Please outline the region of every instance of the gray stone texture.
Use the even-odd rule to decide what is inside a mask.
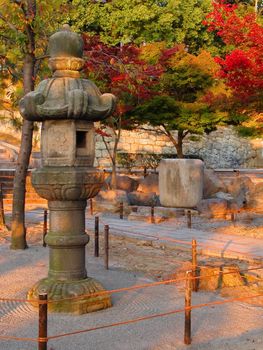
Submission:
[[[199,160],[185,159],[165,159],[161,161],[159,168],[159,188],[161,205],[168,207],[178,207],[193,208],[199,203],[203,196],[203,162]]]
[[[139,192],[148,193],[154,192],[155,193],[158,195],[159,195],[159,178],[158,174],[148,174],[145,178],[141,178],[139,181],[139,185],[137,189]]]
[[[25,119],[35,121],[42,121],[41,149],[42,167],[38,168],[32,175],[32,184],[40,196],[48,200],[49,212],[49,231],[45,239],[49,247],[49,268],[48,277],[37,282],[28,292],[28,299],[36,300],[40,292],[48,293],[48,299],[54,302],[48,306],[50,311],[75,313],[81,314],[106,308],[111,306],[111,301],[108,294],[91,296],[94,292],[104,290],[101,284],[95,280],[87,276],[85,265],[85,247],[89,240],[89,236],[85,233],[85,211],[88,199],[96,196],[104,182],[104,174],[93,167],[95,154],[95,135],[93,122],[107,117],[115,108],[116,98],[111,94],[101,94],[94,83],[86,79],[81,79],[79,73],[85,63],[82,58],[83,44],[81,36],[70,31],[68,25],[50,37],[50,54],[49,65],[53,72],[52,78],[44,80],[37,86],[36,90],[25,95],[20,102],[20,111]],[[74,300],[63,300],[73,296],[78,297]]]

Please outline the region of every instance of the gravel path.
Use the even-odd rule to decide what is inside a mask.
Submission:
[[[192,346],[183,345],[183,331],[184,319],[182,313],[122,326],[89,332],[50,341],[48,345],[48,350],[133,350],[169,350],[173,349],[246,350],[263,350],[263,308],[253,306],[243,303],[232,303],[221,306],[198,309],[192,311]],[[49,314],[49,335],[74,331],[112,323],[182,308],[184,304],[184,296],[182,290],[175,285],[155,287],[112,295],[113,307],[103,311],[80,316],[72,316],[64,314]],[[39,279],[46,276],[48,267],[48,250],[36,244],[24,251],[14,251],[10,252],[8,242],[1,241],[0,250],[0,291],[2,297],[15,297],[24,298],[27,290]],[[0,334],[22,337],[36,337],[38,317],[37,310],[27,303],[2,302],[0,312]],[[102,258],[88,257],[87,266],[89,276],[95,277],[102,282],[107,289],[114,289],[153,281],[141,275],[124,271],[112,264],[109,271],[104,271]],[[0,341],[0,350],[36,350],[36,344],[27,342]],[[214,293],[199,292],[193,295],[193,304],[222,300],[220,296]]]

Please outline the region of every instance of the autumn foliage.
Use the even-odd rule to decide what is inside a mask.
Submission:
[[[226,83],[232,90],[235,98],[241,102],[247,103],[250,101],[259,103],[262,98],[263,76],[263,27],[257,21],[255,14],[251,12],[241,15],[238,6],[228,4],[224,1],[220,1],[213,4],[213,11],[207,17],[205,22],[208,26],[208,31],[215,31],[222,40],[226,46],[226,53],[225,57],[219,57],[215,60],[220,64],[221,68],[219,73],[219,77],[224,79]]]

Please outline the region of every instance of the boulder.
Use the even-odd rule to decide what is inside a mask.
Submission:
[[[259,183],[254,184],[254,190],[249,192],[246,197],[247,201],[247,207],[256,210],[263,211],[263,182],[259,182]]]
[[[247,206],[247,204],[250,200],[250,195],[255,192],[255,186],[251,179],[249,177],[245,176],[236,176],[236,177],[230,180],[227,184],[227,192],[230,193],[239,207]]]
[[[138,182],[134,179],[128,176],[124,175],[117,175],[116,178],[116,189],[118,190],[122,190],[128,192],[132,192],[136,190],[138,186]],[[105,181],[105,184],[104,189],[110,189],[111,177],[110,175]]]
[[[150,193],[155,192],[158,196],[159,194],[159,178],[158,174],[150,174],[146,176],[146,177],[139,180],[139,185],[137,189],[137,191],[145,193]]]
[[[208,198],[212,197],[215,193],[221,192],[225,192],[226,188],[225,184],[224,183],[212,169],[205,169],[204,172],[204,191],[203,195],[205,199]]]
[[[234,201],[234,197],[231,194],[223,192],[218,192],[214,194],[214,196],[215,198],[224,199],[229,202],[230,202]]]
[[[211,291],[215,290],[219,288],[219,281],[220,267],[210,266],[202,266],[199,271],[200,277],[200,279],[198,279],[198,287],[200,290],[204,290]]]
[[[111,190],[107,191],[100,191],[98,195],[94,198],[93,203],[93,207],[95,211],[104,212],[102,211],[115,213],[119,212],[120,208],[120,203],[123,202],[124,209],[124,213],[128,213],[130,211],[129,208],[129,204],[127,195],[126,191],[118,190]]]
[[[159,204],[159,199],[155,192],[148,193],[138,192],[139,191],[136,191],[128,193],[128,197],[130,205],[148,206],[157,205]]]
[[[236,265],[231,265],[229,266],[222,266],[224,267],[216,266],[201,266],[199,270],[200,277],[198,286],[200,290],[207,290],[211,291],[219,288],[234,287],[239,287],[245,284],[243,277],[241,276],[239,267]]]
[[[201,215],[207,218],[225,218],[227,214],[228,210],[228,205],[227,200],[219,198],[212,198],[208,199],[204,199],[199,202],[197,206],[197,210],[199,211]]]

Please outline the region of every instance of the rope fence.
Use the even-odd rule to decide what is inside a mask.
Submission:
[[[48,305],[59,301],[55,300],[49,300],[47,295],[39,295],[39,300],[10,298],[0,298],[0,302],[10,302],[31,303],[38,304],[39,308],[39,333],[37,338],[9,336],[0,336],[0,340],[20,341],[23,342],[29,341],[38,343],[38,350],[46,350],[48,341],[58,339],[69,336],[125,325],[181,313],[185,313],[184,336],[184,344],[191,344],[191,311],[205,307],[218,306],[228,303],[244,301],[262,297],[263,292],[253,295],[240,297],[200,304],[192,305],[192,291],[198,292],[198,281],[212,277],[233,274],[240,274],[252,271],[262,270],[263,266],[256,267],[242,270],[225,272],[223,271],[209,275],[198,276],[197,270],[202,267],[197,263],[198,253],[203,249],[219,250],[225,248],[216,248],[205,243],[198,242],[194,239],[190,241],[174,239],[169,237],[157,237],[153,235],[132,232],[125,229],[126,233],[132,234],[156,241],[165,241],[183,245],[191,248],[192,254],[192,269],[186,272],[186,276],[178,278],[121,288],[98,292],[85,295],[60,299],[59,302],[94,297],[99,296],[104,294],[111,295],[116,293],[129,292],[151,287],[174,284],[181,282],[185,282],[185,304],[182,308],[161,313],[150,315],[85,329],[70,332],[47,336],[47,324]],[[104,225],[104,267],[109,270],[109,255],[110,251],[109,236],[109,225],[100,220]],[[99,257],[99,217],[95,215],[94,250],[94,256]],[[48,211],[44,208],[43,225],[43,246],[45,246],[45,235],[47,234],[48,226],[47,221]],[[193,221],[193,217],[190,210],[186,212],[186,223],[188,228],[192,228]],[[242,252],[228,249],[225,251],[237,254],[241,254],[250,258],[254,256]],[[155,208],[151,207],[150,217],[153,224],[155,223]],[[123,219],[124,213],[123,202],[120,206],[120,219]],[[94,215],[93,205],[91,200],[90,205],[90,215]],[[236,222],[236,216],[231,212],[231,220]],[[123,229],[114,228],[115,231],[124,233]],[[39,215],[39,210],[31,210],[32,213],[37,212]],[[257,278],[261,281],[263,279]]]
[[[35,338],[10,336],[0,336],[0,339],[12,341],[37,342],[39,345],[39,350],[46,350],[48,341],[79,334],[104,329],[135,323],[161,317],[165,317],[179,313],[185,313],[184,332],[184,344],[191,344],[191,311],[199,308],[222,305],[228,303],[239,302],[262,297],[263,296],[263,292],[250,296],[237,297],[228,299],[192,305],[191,290],[192,292],[192,280],[201,277],[199,276],[193,277],[192,270],[186,272],[186,277],[183,279],[186,281],[185,296],[185,304],[183,308],[177,309],[162,313],[158,313],[127,320],[113,323],[70,332],[47,336],[47,305],[52,301],[47,299],[47,295],[45,294],[39,295],[39,300],[34,302],[39,304],[39,336]],[[135,286],[127,288],[124,288],[117,290],[108,291],[107,293],[114,293],[125,290],[126,291],[135,289],[134,287],[143,287],[141,286]],[[150,283],[148,286],[167,284],[168,281]],[[1,298],[0,301],[17,301],[21,302],[25,300],[21,299],[7,299]],[[263,269],[263,266],[259,268],[247,269],[242,271],[247,271]],[[235,273],[237,272],[229,272],[224,274]],[[208,278],[208,276],[204,276],[204,278]],[[97,295],[102,293],[94,293]],[[30,302],[30,299],[25,301]],[[63,299],[59,301],[66,300],[67,299]]]
[[[177,244],[185,246],[192,246],[192,241],[182,240],[172,238],[168,237],[157,237],[153,235],[135,232],[130,231],[126,229],[122,229],[114,227],[114,232],[120,232],[123,237],[123,233],[135,236],[140,236],[154,241],[165,242],[177,243]],[[201,253],[206,249],[208,249],[216,252],[220,251],[220,255],[228,253],[239,255],[241,255],[243,259],[247,257],[247,260],[258,260],[251,254],[245,253],[241,251],[233,250],[228,248],[222,247],[216,247],[212,245],[210,245],[206,243],[199,242],[197,247],[196,250],[201,249]],[[101,219],[100,222],[101,220],[104,225],[104,223]]]

